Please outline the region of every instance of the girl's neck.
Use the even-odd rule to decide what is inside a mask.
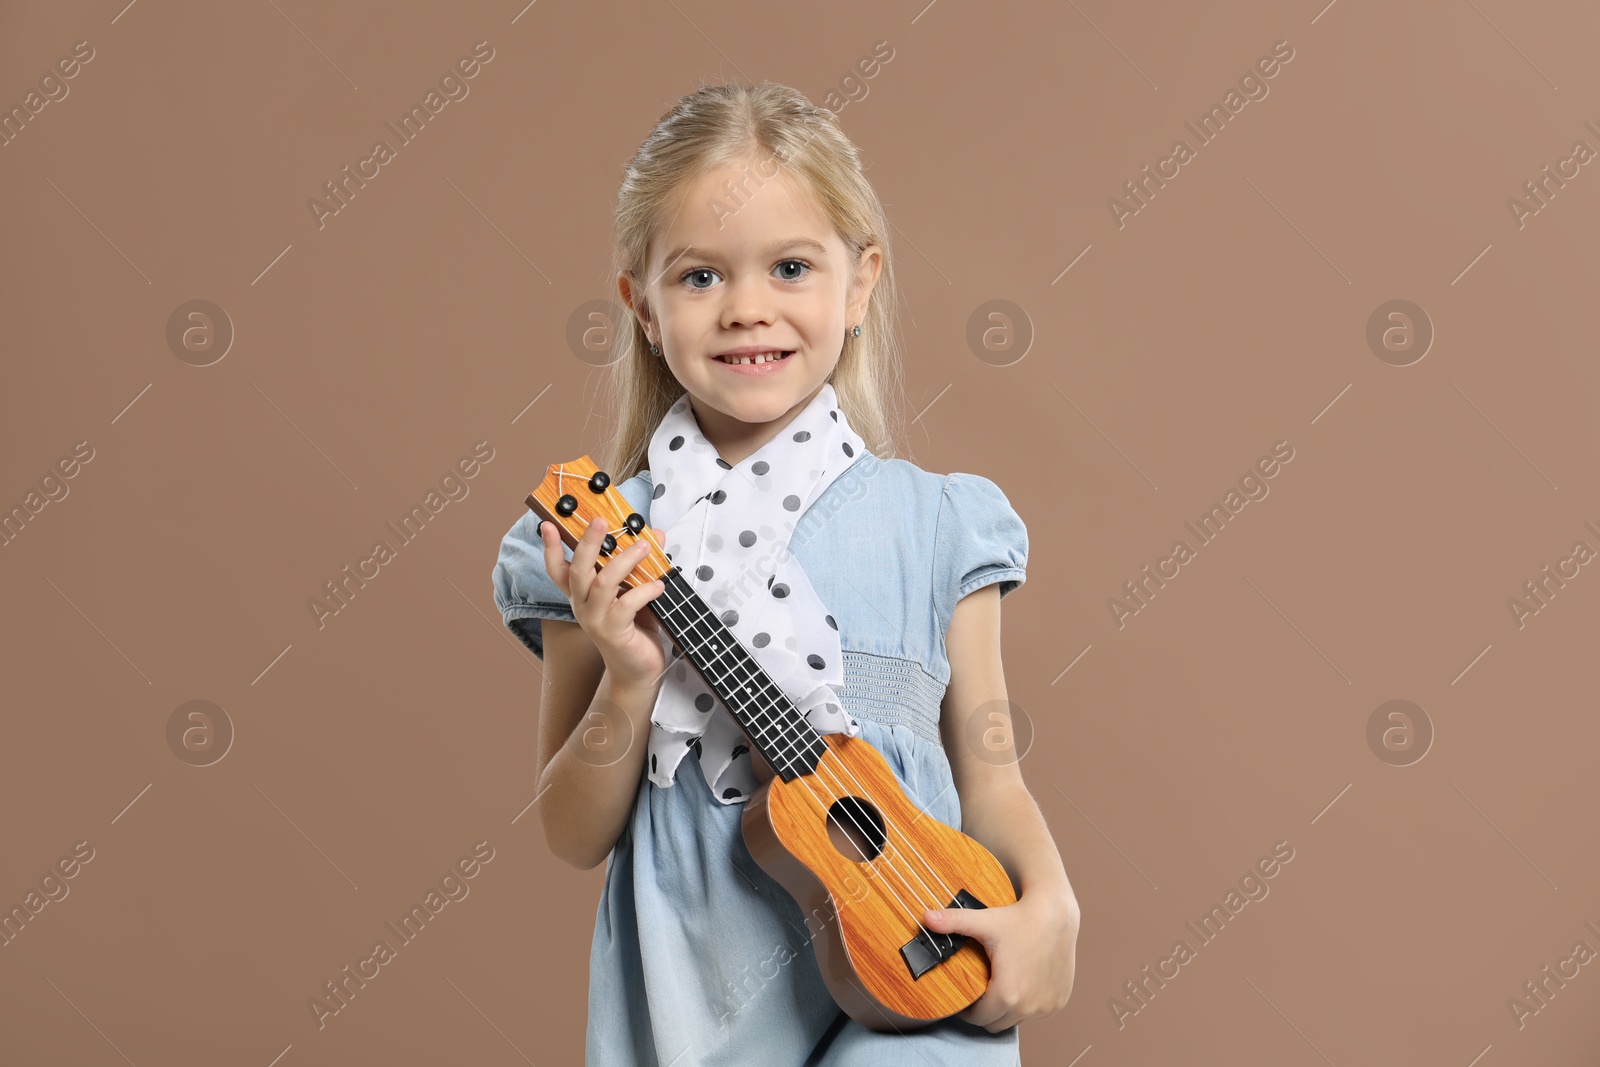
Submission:
[[[691,395],[689,401],[691,409],[702,432],[721,458],[732,465],[736,465],[753,454],[773,438],[815,399],[823,386],[819,385],[817,389],[776,419],[763,423],[746,423],[709,407]]]

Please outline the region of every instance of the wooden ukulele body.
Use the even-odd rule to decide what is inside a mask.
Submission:
[[[831,733],[822,737],[828,748],[815,773],[787,780],[774,776],[746,800],[741,826],[747,846],[757,863],[793,896],[808,919],[819,912],[829,919],[812,941],[823,979],[840,1007],[860,1024],[877,1031],[912,1030],[965,1009],[986,991],[990,962],[974,938],[916,978],[900,949],[924,933],[920,924],[925,907],[949,907],[951,893],[964,889],[989,908],[1016,903],[1015,891],[1002,865],[978,842],[916,809],[881,753],[864,740]],[[838,832],[829,833],[828,811],[835,798],[844,793],[869,800],[880,815],[886,838],[878,856],[864,863],[853,845],[837,846]]]

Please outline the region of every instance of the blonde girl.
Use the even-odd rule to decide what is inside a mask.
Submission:
[[[904,1034],[868,1029],[842,1012],[823,984],[812,942],[832,916],[808,914],[752,860],[739,830],[743,803],[774,771],[668,639],[656,616],[672,606],[660,581],[618,590],[644,553],[634,545],[595,567],[605,530],[598,519],[572,550],[529,512],[506,533],[492,577],[504,622],[545,663],[537,753],[538,809],[550,850],[579,869],[608,861],[589,960],[587,1065],[1018,1064],[1020,1022],[1059,1011],[1072,990],[1079,911],[1059,854],[1011,752],[984,743],[1006,719],[999,602],[1025,580],[1027,531],[1000,488],[977,474],[932,474],[894,456],[891,393],[897,386],[894,284],[887,217],[836,117],[784,85],[714,85],[688,94],[660,119],[625,170],[615,214],[617,287],[632,316],[616,340],[614,438],[600,462],[690,583],[820,733],[847,732],[880,750],[917,807],[979,840],[1002,862],[1020,895],[1017,904],[974,911],[917,898],[925,929],[977,938],[992,961],[987,993],[959,1015]],[[546,464],[574,450],[551,440]],[[585,742],[607,730],[604,759]]]

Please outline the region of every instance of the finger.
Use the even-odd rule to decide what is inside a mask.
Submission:
[[[645,543],[637,541],[613,553],[609,560],[597,574],[595,584],[591,591],[591,595],[597,595],[601,590],[613,599],[622,581],[633,572],[644,557],[649,546]]]
[[[664,585],[658,581],[648,581],[629,590],[617,598],[611,610],[620,612],[629,617],[637,615],[646,605],[664,592]],[[645,613],[653,622],[653,614]]]
[[[588,600],[597,573],[595,567],[600,545],[606,533],[604,520],[596,516],[590,522],[574,549],[569,576],[570,598],[575,604]]]

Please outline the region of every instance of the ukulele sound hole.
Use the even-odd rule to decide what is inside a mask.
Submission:
[[[853,796],[846,796],[835,801],[828,810],[828,831],[831,843],[847,859],[862,862],[874,859],[882,852],[886,839],[883,820],[875,807],[863,799]]]

